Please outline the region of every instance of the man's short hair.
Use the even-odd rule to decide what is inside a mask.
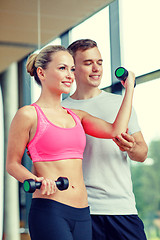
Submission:
[[[69,45],[67,49],[72,53],[73,56],[73,58],[78,50],[84,51],[91,48],[96,47],[97,47],[97,43],[94,41],[90,39],[79,39],[81,40],[77,40],[73,42],[73,43]]]

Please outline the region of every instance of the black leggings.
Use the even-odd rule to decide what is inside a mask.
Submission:
[[[91,218],[90,216],[89,207],[83,208],[75,208],[61,203],[53,200],[48,199],[34,198],[32,201],[29,216],[29,229],[31,240],[92,240],[92,235]]]

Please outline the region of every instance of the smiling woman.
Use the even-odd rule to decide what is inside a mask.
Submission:
[[[30,106],[25,106],[19,109],[14,118],[11,124],[8,141],[7,159],[6,164],[7,171],[19,181],[23,182],[28,179],[32,179],[37,182],[41,182],[41,188],[34,191],[29,217],[29,229],[32,240],[51,239],[65,239],[67,231],[68,240],[74,238],[78,240],[78,236],[81,228],[81,235],[82,239],[91,240],[91,224],[86,191],[83,179],[82,168],[82,161],[85,144],[85,134],[79,117],[71,111],[61,106],[61,93],[69,93],[72,84],[74,80],[74,62],[72,56],[68,50],[61,46],[55,46],[51,45],[41,50],[40,53],[31,55],[28,59],[26,67],[29,74],[34,77],[35,81],[41,86],[41,94],[38,100]],[[34,174],[30,172],[21,164],[21,160],[24,153],[25,148],[28,148],[34,167]],[[61,176],[69,179],[69,187],[64,191],[60,191],[56,186],[55,180]],[[66,225],[68,220],[64,220],[69,217],[73,219],[73,223],[76,227],[73,232],[73,237],[70,230]],[[80,225],[74,223],[80,221]],[[46,234],[46,226],[48,230]],[[59,216],[57,220],[57,213]]]

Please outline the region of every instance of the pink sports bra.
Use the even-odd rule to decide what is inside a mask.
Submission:
[[[76,124],[73,128],[63,128],[55,125],[49,121],[41,109],[38,105],[34,103],[35,104],[31,104],[36,108],[38,122],[37,123],[37,129],[35,135],[32,139],[27,146],[30,156],[33,162],[52,161],[62,160],[67,159],[75,159],[73,158],[83,159],[83,154],[86,142],[86,138],[85,133],[80,121],[79,117],[67,108],[65,108],[67,111],[73,118]]]

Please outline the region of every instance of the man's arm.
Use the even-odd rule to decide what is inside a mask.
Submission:
[[[130,135],[127,133],[123,133],[120,135],[119,135],[114,139],[113,139],[114,141],[118,146],[121,151],[126,151],[131,160],[139,162],[144,162],[147,157],[148,149],[147,145],[145,141],[141,132],[140,131],[135,133],[131,135]]]

